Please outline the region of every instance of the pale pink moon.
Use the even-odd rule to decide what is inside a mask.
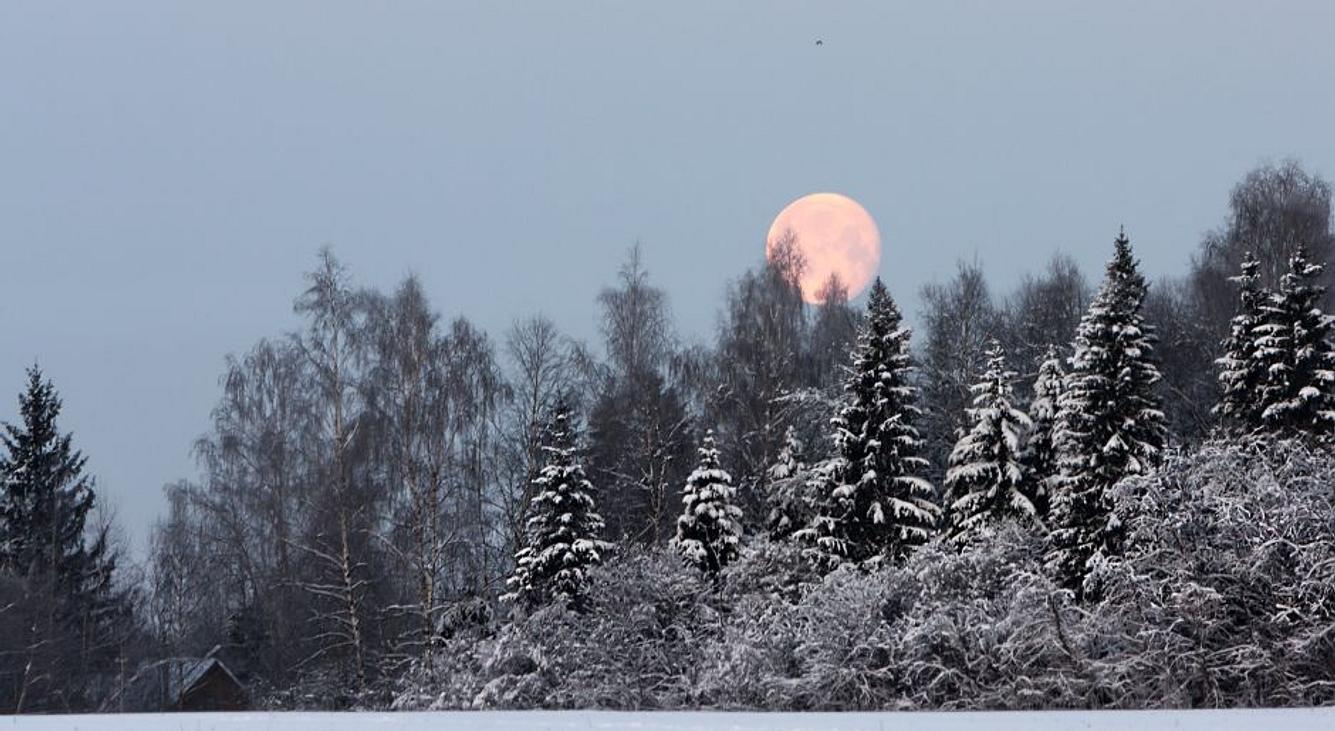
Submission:
[[[799,280],[804,300],[813,303],[820,302],[819,293],[831,274],[837,274],[847,288],[850,299],[859,294],[869,285],[878,270],[881,246],[879,231],[872,217],[860,204],[848,197],[835,193],[822,192],[806,195],[792,202],[777,215],[769,229],[766,245],[766,257],[771,257],[775,246],[787,230],[795,236],[797,247],[805,259],[805,269]]]

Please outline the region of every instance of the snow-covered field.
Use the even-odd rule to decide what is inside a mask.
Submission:
[[[632,729],[642,731],[953,731],[984,728],[990,731],[1108,731],[1119,730],[1150,731],[1294,731],[1335,729],[1335,708],[1221,711],[1156,711],[948,713],[776,713],[678,712],[649,713],[615,712],[434,712],[412,713],[243,713],[145,714],[13,717],[0,720],[0,731],[289,731],[539,731]]]

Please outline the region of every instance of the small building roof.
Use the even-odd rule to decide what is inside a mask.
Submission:
[[[152,711],[179,707],[188,694],[215,669],[239,689],[245,688],[224,664],[212,656],[201,658],[179,657],[167,658],[142,666],[130,680],[103,705],[103,710]]]

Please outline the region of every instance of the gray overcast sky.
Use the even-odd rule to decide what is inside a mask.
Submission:
[[[13,419],[24,367],[38,358],[66,399],[65,421],[137,543],[160,508],[162,483],[195,474],[189,445],[206,428],[224,356],[292,327],[291,303],[319,245],[331,244],[362,283],[388,287],[415,270],[445,316],[467,315],[497,335],[514,316],[541,309],[576,337],[595,336],[593,301],[628,245],[640,238],[655,281],[667,289],[684,336],[709,334],[726,281],[760,260],[769,220],[792,198],[821,189],[851,194],[874,215],[886,242],[880,272],[911,313],[920,283],[950,274],[956,259],[978,257],[1000,291],[1062,249],[1096,275],[1119,223],[1125,223],[1150,276],[1180,272],[1202,232],[1221,223],[1230,187],[1256,163],[1293,156],[1324,176],[1335,175],[1335,9],[1330,2],[883,2],[607,3],[76,2],[7,0],[0,4],[0,419]]]

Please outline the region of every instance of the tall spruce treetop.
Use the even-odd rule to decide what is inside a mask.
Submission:
[[[670,543],[685,561],[715,579],[723,567],[737,557],[740,546],[742,510],[735,503],[736,491],[729,473],[721,468],[718,453],[711,430],[705,436],[699,450],[699,464],[688,478],[683,497],[683,511],[677,522],[677,533]]]
[[[1220,370],[1218,378],[1222,392],[1219,403],[1214,407],[1214,412],[1246,430],[1261,426],[1261,411],[1259,390],[1265,375],[1264,368],[1257,354],[1258,327],[1265,321],[1262,307],[1270,297],[1270,293],[1260,287],[1259,262],[1249,251],[1241,264],[1241,274],[1230,279],[1240,285],[1238,309],[1231,321],[1230,333],[1223,343],[1224,354],[1215,361]]]
[[[1282,277],[1280,287],[1262,306],[1263,322],[1257,327],[1256,356],[1264,371],[1259,390],[1260,421],[1267,429],[1325,433],[1335,432],[1335,342],[1331,341],[1335,317],[1326,314],[1319,308],[1326,288],[1317,283],[1323,271],[1323,266],[1308,260],[1305,248],[1300,248],[1290,259],[1290,270]]]
[[[994,340],[987,351],[988,363],[986,371],[980,382],[972,386],[973,407],[966,410],[974,425],[956,444],[950,456],[950,465],[945,477],[945,488],[949,501],[950,534],[952,540],[962,543],[986,523],[1010,517],[1033,519],[1038,512],[1030,496],[1025,493],[1025,478],[1020,459],[1023,439],[1030,424],[1029,416],[1013,406],[1012,382],[1017,374],[1007,368],[1005,350]]]
[[[1058,471],[1058,457],[1054,442],[1060,399],[1064,389],[1065,373],[1056,346],[1049,345],[1045,353],[1041,356],[1034,385],[1034,396],[1028,408],[1028,414],[1031,424],[1022,454],[1026,483],[1025,491],[1032,501],[1040,517],[1047,514],[1050,504],[1052,489],[1051,484]]]
[[[575,609],[581,606],[590,568],[599,564],[610,545],[599,538],[605,524],[596,510],[593,486],[586,477],[577,457],[569,410],[561,405],[553,417],[549,445],[542,447],[549,460],[534,481],[535,490],[526,527],[528,543],[516,553],[516,568],[507,582],[510,592],[506,598],[519,600],[531,606],[541,606],[557,601]]]
[[[78,611],[93,611],[109,593],[113,563],[107,555],[107,536],[104,528],[89,545],[86,539],[87,518],[96,501],[92,478],[84,473],[86,458],[72,447],[72,435],[59,433],[56,422],[62,405],[51,381],[43,379],[38,367],[28,369],[28,389],[19,397],[21,424],[5,424],[0,439],[7,453],[0,461],[0,569],[50,583],[60,597],[74,601]]]
[[[813,555],[828,566],[883,557],[899,558],[930,537],[938,517],[932,486],[919,475],[928,465],[919,455],[920,439],[914,424],[920,413],[915,404],[916,390],[910,383],[909,329],[903,326],[901,314],[879,277],[871,288],[865,327],[859,338],[849,378],[845,385],[846,402],[832,422],[836,455],[831,464],[830,476],[811,524],[798,535],[814,544]]]
[[[1079,325],[1071,367],[1060,402],[1056,439],[1060,470],[1052,505],[1050,565],[1061,583],[1083,594],[1085,578],[1098,560],[1121,551],[1122,528],[1111,503],[1108,489],[1125,476],[1144,473],[1160,455],[1166,439],[1165,419],[1154,391],[1160,375],[1152,359],[1153,334],[1140,313],[1147,289],[1131,250],[1130,241],[1123,232],[1118,235],[1102,286]]]

